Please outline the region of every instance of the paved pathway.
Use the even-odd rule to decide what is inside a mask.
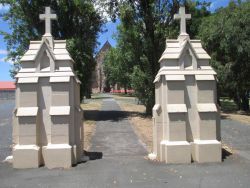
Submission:
[[[224,143],[232,148],[233,148],[234,152],[235,152],[242,157],[249,160],[250,162],[250,122],[248,125],[235,121],[227,119],[225,119],[221,121],[222,123],[222,138]],[[250,173],[249,176],[250,178]]]
[[[70,188],[79,187],[93,188],[98,187],[102,188],[109,187],[129,187],[156,188],[169,187],[173,188],[178,187],[202,188],[215,187],[229,188],[232,187],[250,187],[250,161],[244,152],[249,153],[249,142],[250,126],[227,120],[222,120],[222,133],[224,140],[229,142],[232,146],[236,147],[240,154],[230,156],[225,159],[223,163],[201,164],[194,163],[189,165],[169,165],[148,161],[144,159],[146,151],[133,132],[125,113],[121,112],[115,100],[111,98],[103,100],[103,105],[98,117],[96,133],[92,140],[93,147],[90,149],[91,159],[97,159],[80,164],[75,167],[68,170],[63,170],[59,169],[49,170],[45,168],[21,170],[12,169],[10,165],[4,163],[0,163],[0,188],[4,187],[23,187],[27,188],[32,187],[44,187],[48,188],[61,187]]]
[[[126,114],[120,110],[120,108],[117,103],[113,98],[103,100],[103,103],[101,111],[99,114],[98,120],[96,126],[96,133],[93,137],[91,142],[92,146],[91,151],[103,152],[104,158],[110,158],[131,157],[139,156],[141,157],[148,154],[146,150],[139,141],[126,117]]]

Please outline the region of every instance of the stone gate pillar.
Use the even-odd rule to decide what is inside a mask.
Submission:
[[[180,6],[179,13],[175,15],[175,19],[180,19],[180,34],[177,40],[166,40],[166,48],[159,61],[161,67],[154,81],[155,85],[155,98],[156,103],[153,109],[153,153],[148,156],[151,158],[156,158],[167,163],[189,163],[193,160],[199,162],[221,162],[220,123],[220,115],[217,106],[216,73],[209,64],[210,57],[202,47],[200,40],[190,40],[189,36],[186,32],[186,19],[191,19],[191,15],[185,13],[185,8]]]
[[[68,168],[80,161],[83,153],[83,149],[82,142],[83,138],[82,131],[83,127],[82,120],[83,115],[80,105],[80,82],[74,72],[73,67],[74,61],[70,56],[66,48],[66,40],[54,40],[51,34],[51,20],[56,19],[56,15],[51,13],[50,7],[46,7],[45,14],[40,14],[40,19],[45,20],[45,33],[41,41],[31,41],[28,50],[21,59],[21,68],[16,77],[17,81],[16,98],[16,111],[14,115],[15,123],[13,128],[15,133],[14,139],[13,156],[13,168],[36,168],[43,165],[49,168]]]

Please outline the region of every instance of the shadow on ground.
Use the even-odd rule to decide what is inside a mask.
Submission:
[[[222,161],[226,160],[226,159],[232,155],[232,153],[224,148],[222,148]]]
[[[248,112],[234,111],[227,111],[225,112],[224,110],[222,115],[221,113],[221,119],[230,119],[230,114],[242,115],[249,116],[250,116],[250,113]]]
[[[221,119],[225,120],[223,119],[229,119],[229,115],[224,114],[226,115],[222,114],[224,115],[222,115],[221,113],[221,117],[220,115]]]
[[[90,99],[93,100],[98,100],[102,99],[100,100],[107,99],[111,99],[113,97],[111,96],[106,96],[108,97],[104,96],[96,96]]]
[[[86,159],[82,159],[82,161],[77,163],[78,164],[73,164],[72,167],[75,167],[80,164],[85,163],[90,160],[95,160],[102,159],[103,155],[103,153],[101,152],[92,152],[84,150],[83,150],[85,158],[86,156],[87,158],[88,159],[84,158]]]
[[[89,160],[95,160],[102,159],[103,155],[103,153],[101,152],[93,152],[85,151],[84,149],[84,155],[89,157]]]
[[[140,117],[146,117],[144,113],[141,113],[133,111],[109,111],[91,110],[85,110],[84,113],[84,118],[85,120],[100,121],[114,121],[112,122],[120,121],[129,117],[139,116]]]

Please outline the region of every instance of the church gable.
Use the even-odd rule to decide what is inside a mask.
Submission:
[[[112,47],[108,41],[105,42],[105,43],[99,51],[96,56],[95,59],[97,63],[103,63],[104,58],[107,53]]]
[[[91,82],[92,91],[93,93],[102,92],[104,91],[104,88],[106,88],[106,77],[104,71],[104,67],[103,63],[106,55],[108,52],[112,47],[108,41],[106,41],[106,42],[99,51],[95,57],[96,65],[95,69],[92,73]]]

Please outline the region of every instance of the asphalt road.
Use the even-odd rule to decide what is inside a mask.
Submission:
[[[241,187],[250,188],[250,161],[249,157],[250,151],[250,126],[233,121],[227,120],[222,120],[222,140],[235,149],[236,154],[227,156],[222,163],[218,163],[200,164],[194,163],[186,165],[168,165],[149,161],[143,158],[147,153],[141,142],[137,138],[130,125],[125,113],[121,112],[119,107],[114,99],[110,98],[103,99],[103,105],[98,117],[96,132],[92,140],[92,147],[88,154],[91,160],[66,170],[60,169],[49,170],[45,168],[20,170],[14,169],[8,164],[4,163],[0,163],[0,187],[23,187],[27,188],[41,187],[48,188],[60,187],[64,188],[73,187],[99,188],[112,187],[131,187],[156,188],[169,187],[173,188],[178,187],[185,187],[195,188],[201,187],[205,188],[218,187],[226,188]],[[2,122],[2,109],[6,109],[6,107],[0,107],[0,126],[1,148],[8,148],[10,142],[11,134],[10,121],[6,123]],[[2,156],[8,154],[8,152],[1,155]]]
[[[0,100],[0,161],[4,160],[6,156],[10,155],[11,153],[12,135],[12,114],[14,107],[14,101],[12,100]]]

